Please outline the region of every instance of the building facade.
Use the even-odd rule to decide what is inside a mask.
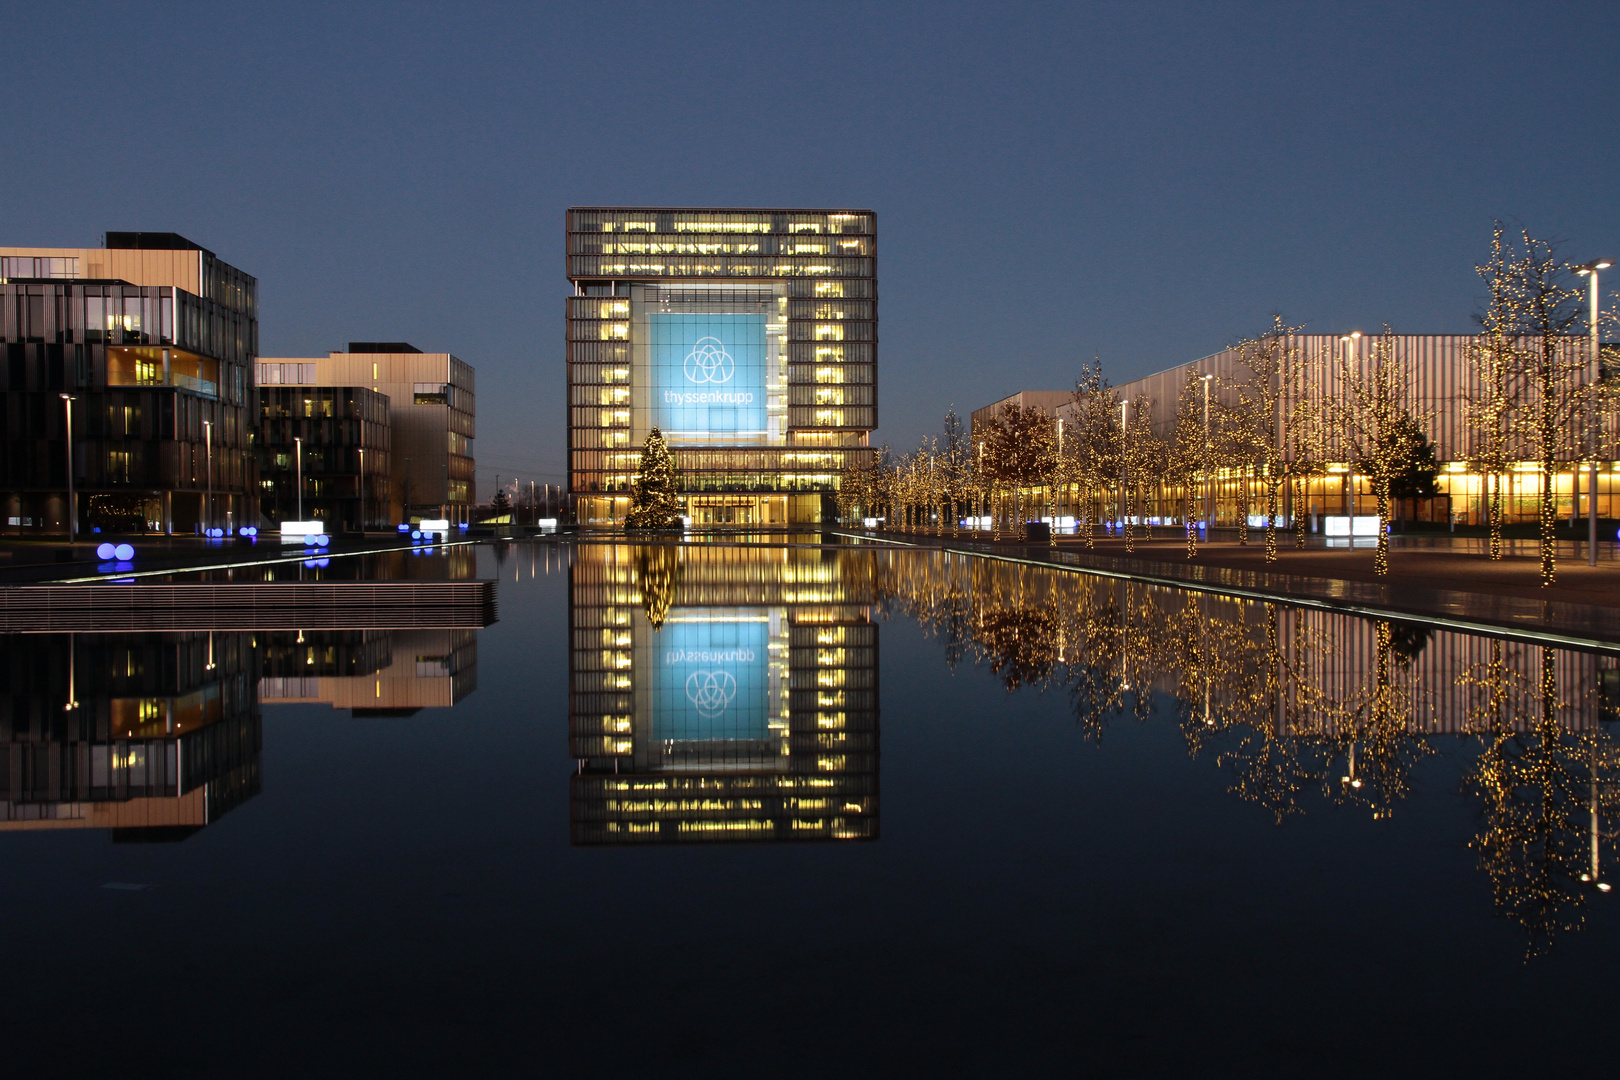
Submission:
[[[185,532],[257,522],[257,475],[250,443],[255,416],[252,367],[257,351],[256,280],[175,233],[110,233],[103,248],[0,248],[0,343],[6,354],[0,422],[0,531],[14,535],[68,532],[68,425],[72,427],[72,486],[79,533]]]
[[[281,387],[366,389],[387,397],[389,424],[388,447],[388,522],[443,518],[465,524],[476,499],[473,446],[475,435],[476,401],[473,367],[449,353],[424,353],[405,342],[350,342],[349,350],[312,358],[265,358],[258,364],[258,382],[266,391]],[[354,471],[347,482],[353,488],[359,474]]]
[[[1021,391],[984,407],[972,411],[970,415],[970,437],[981,438],[987,425],[1003,412],[1012,408],[1038,411],[1049,417],[1056,418],[1058,409],[1073,402],[1073,394],[1068,391]]]
[[[875,214],[868,210],[782,210],[574,207],[566,215],[567,272],[575,293],[566,302],[567,336],[569,495],[580,524],[617,525],[627,512],[643,440],[654,427],[661,430],[677,457],[684,511],[695,524],[761,525],[831,521],[840,470],[873,455],[868,436],[877,423],[877,298]]]
[[[255,446],[259,462],[261,513],[269,522],[321,520],[328,532],[391,528],[400,518],[390,491],[390,397],[362,386],[341,387],[270,385],[259,389],[259,417]]]
[[[1471,401],[1480,397],[1478,375],[1471,358],[1481,339],[1476,335],[1392,335],[1385,343],[1398,370],[1402,408],[1424,427],[1440,467],[1435,498],[1406,500],[1400,517],[1435,523],[1486,525],[1491,485],[1500,484],[1508,523],[1539,520],[1541,480],[1535,453],[1522,429],[1510,433],[1508,452],[1513,459],[1500,476],[1483,475],[1475,465],[1484,451],[1470,417]],[[1349,393],[1346,370],[1366,370],[1383,338],[1360,335],[1287,335],[1274,343],[1284,357],[1272,440],[1289,478],[1280,488],[1280,523],[1291,526],[1296,516],[1376,514],[1376,494],[1367,478],[1356,473],[1345,430],[1334,418]],[[1133,418],[1141,409],[1160,438],[1170,435],[1178,407],[1194,384],[1207,377],[1217,430],[1222,410],[1236,409],[1243,386],[1255,377],[1237,350],[1229,349],[1110,389]],[[1215,525],[1237,525],[1246,512],[1252,525],[1263,511],[1258,466],[1226,462],[1213,469],[1194,506],[1199,518],[1208,512]],[[1584,413],[1578,411],[1559,427],[1561,443],[1555,452],[1560,465],[1553,478],[1559,516],[1572,519],[1584,516],[1591,505]],[[1611,406],[1599,417],[1597,516],[1620,519],[1620,478],[1615,459],[1620,425]],[[1179,522],[1186,508],[1183,493],[1162,482],[1153,482],[1143,491],[1144,518],[1155,523]],[[1557,343],[1562,383],[1584,382],[1589,346],[1586,338],[1572,337]],[[1067,425],[1079,425],[1080,410],[1068,393],[1070,400],[1054,409],[1055,418]],[[1070,496],[1058,491],[1050,496],[1061,509],[1072,504]],[[1304,476],[1294,468],[1296,462],[1308,463]],[[1517,389],[1523,401],[1531,400],[1527,390]]]

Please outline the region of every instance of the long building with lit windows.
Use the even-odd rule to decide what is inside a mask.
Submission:
[[[694,524],[811,524],[832,520],[840,470],[874,455],[868,440],[877,423],[877,300],[875,215],[871,210],[573,207],[566,216],[567,272],[575,293],[567,301],[569,492],[578,523],[610,527],[623,521],[647,433],[659,428],[677,457],[684,511]]]
[[[1283,342],[1296,372],[1280,391],[1276,437],[1286,469],[1297,460],[1313,461],[1311,476],[1281,486],[1280,522],[1291,525],[1297,515],[1315,529],[1326,516],[1375,515],[1377,497],[1367,477],[1356,474],[1344,432],[1336,426],[1334,404],[1349,394],[1343,372],[1369,364],[1378,339],[1370,335],[1291,335]],[[1481,525],[1487,523],[1491,478],[1473,467],[1481,449],[1469,420],[1470,400],[1477,390],[1469,353],[1480,341],[1473,335],[1395,335],[1388,344],[1401,371],[1406,409],[1424,425],[1440,467],[1436,497],[1404,500],[1403,518],[1437,524]],[[1153,429],[1163,438],[1173,429],[1179,401],[1198,401],[1199,381],[1209,377],[1214,409],[1236,406],[1240,385],[1252,377],[1238,351],[1230,349],[1113,388],[1112,393],[1130,409],[1146,409]],[[1592,505],[1585,434],[1577,417],[1560,428],[1559,466],[1553,478],[1558,516],[1568,521],[1583,517]],[[1259,466],[1226,464],[1212,470],[1209,500],[1215,525],[1237,525],[1247,505],[1252,525],[1262,511]],[[1527,440],[1514,434],[1507,453],[1515,459],[1499,478],[1508,523],[1539,520],[1540,467]],[[1620,419],[1611,407],[1600,418],[1596,507],[1600,519],[1620,518],[1620,461],[1614,460],[1620,439]],[[1179,490],[1157,481],[1144,490],[1147,520],[1178,523],[1186,505]],[[1559,342],[1559,363],[1566,379],[1583,378],[1589,347],[1585,337],[1570,337]],[[1051,410],[1059,422],[1078,423],[1077,406],[1071,402]],[[974,413],[975,427],[1011,402],[1011,397]],[[1068,497],[1059,491],[1052,496],[1063,513]],[[1606,369],[1613,345],[1603,345]]]

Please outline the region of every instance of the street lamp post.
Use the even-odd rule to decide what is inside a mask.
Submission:
[[[214,515],[212,485],[212,445],[211,436],[213,421],[204,419],[203,424],[205,431],[207,500],[205,514],[205,529],[204,536],[208,535],[213,526]]]
[[[1128,505],[1127,489],[1128,483],[1127,460],[1128,424],[1127,416],[1128,402],[1121,401],[1120,463],[1121,471],[1120,477],[1121,481],[1119,506],[1122,529],[1128,527],[1126,516]]]
[[[364,447],[358,449],[359,459],[359,476],[358,480],[359,494],[359,530],[362,538],[364,537],[365,527],[365,494]]]
[[[1600,413],[1596,401],[1592,400],[1588,403],[1587,448],[1589,460],[1588,524],[1589,554],[1589,566],[1597,565],[1597,491]],[[1599,350],[1599,271],[1612,266],[1611,260],[1595,260],[1574,268],[1577,274],[1589,278],[1590,314],[1589,318],[1590,346],[1588,385],[1594,396],[1600,379]]]
[[[72,403],[77,397],[64,392],[59,395],[64,402],[66,426],[67,502],[68,535],[70,544],[76,540],[77,525],[76,504],[73,481]]]
[[[301,453],[301,437],[295,437],[295,481],[297,496],[297,520],[301,523],[304,519],[302,508]]]
[[[1209,531],[1213,526],[1213,496],[1210,473],[1210,437],[1209,394],[1213,373],[1201,376],[1203,387],[1203,462],[1206,541],[1210,537]]]
[[[1351,546],[1354,547],[1353,534],[1353,526],[1355,511],[1353,503],[1355,488],[1354,462],[1349,462],[1348,471],[1344,474],[1343,499]],[[1351,363],[1356,359],[1356,343],[1362,335],[1358,330],[1340,339],[1345,345],[1345,374],[1349,376]]]

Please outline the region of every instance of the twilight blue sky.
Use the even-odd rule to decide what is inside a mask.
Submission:
[[[1619,256],[1620,6],[1611,2],[1212,4],[693,3],[82,6],[7,1],[4,16],[9,110],[0,126],[0,244],[95,245],[106,229],[177,230],[259,278],[264,355],[318,355],[352,340],[399,339],[457,354],[478,368],[480,496],[496,472],[557,483],[563,471],[563,209],[572,203],[871,207],[879,213],[881,440],[910,446],[953,404],[963,412],[1017,389],[1061,389],[1095,355],[1116,383],[1214,351],[1278,311],[1314,330],[1468,331],[1479,291],[1472,271],[1498,215],[1565,242],[1569,257]]]

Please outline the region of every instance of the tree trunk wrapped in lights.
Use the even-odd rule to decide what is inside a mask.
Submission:
[[[1038,409],[1009,406],[991,420],[983,434],[983,450],[984,468],[993,481],[1010,487],[1012,512],[1015,519],[1019,516],[1019,493],[1027,486],[1041,482],[1050,477],[1056,464],[1056,423]],[[1016,520],[1012,523],[1019,536],[1025,535],[1020,522]]]
[[[1119,477],[1118,397],[1102,373],[1100,363],[1095,361],[1083,369],[1073,391],[1070,423],[1064,439],[1071,449],[1075,476],[1085,495],[1084,519],[1081,525],[1084,542],[1089,549],[1095,546],[1094,526],[1099,516],[1096,512],[1099,496],[1106,498],[1106,494]]]
[[[1488,263],[1477,269],[1490,290],[1486,310],[1480,317],[1483,332],[1472,354],[1476,382],[1469,400],[1475,466],[1495,473],[1491,504],[1492,558],[1500,558],[1501,474],[1515,457],[1529,457],[1537,462],[1539,477],[1540,583],[1550,587],[1556,580],[1557,475],[1560,460],[1580,461],[1579,424],[1598,390],[1586,380],[1587,356],[1570,331],[1581,318],[1580,289],[1571,287],[1572,267],[1559,259],[1554,246],[1523,231],[1517,241],[1507,240],[1504,228],[1497,222]]]
[[[1236,385],[1236,424],[1231,436],[1245,466],[1240,542],[1246,543],[1250,508],[1249,470],[1265,484],[1266,528],[1266,562],[1277,560],[1277,524],[1279,489],[1283,481],[1286,444],[1302,380],[1304,363],[1296,337],[1300,328],[1286,324],[1278,314],[1270,327],[1258,337],[1241,340],[1231,347],[1248,375]]]
[[[1197,556],[1197,528],[1194,511],[1197,482],[1205,467],[1205,427],[1202,418],[1202,381],[1195,371],[1190,371],[1177,402],[1177,410],[1166,453],[1166,478],[1169,483],[1180,486],[1186,537],[1186,557],[1191,560]]]
[[[1368,478],[1377,497],[1379,523],[1374,571],[1381,576],[1388,574],[1388,544],[1391,485],[1409,470],[1421,444],[1419,440],[1426,418],[1411,415],[1412,394],[1405,368],[1398,358],[1395,334],[1386,326],[1384,333],[1372,341],[1366,357],[1344,354],[1338,359],[1336,408],[1339,433],[1358,473]]]
[[[1518,328],[1512,254],[1501,222],[1495,223],[1488,262],[1476,269],[1488,288],[1487,307],[1478,318],[1483,331],[1469,348],[1468,357],[1472,375],[1467,398],[1468,447],[1467,454],[1471,470],[1481,477],[1489,534],[1489,559],[1503,559],[1502,532],[1504,515],[1502,483],[1514,460],[1514,418],[1521,406],[1522,381],[1514,377],[1516,362],[1514,338]]]

